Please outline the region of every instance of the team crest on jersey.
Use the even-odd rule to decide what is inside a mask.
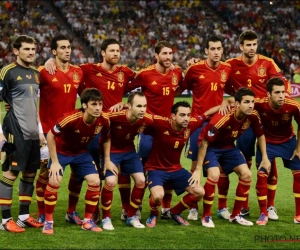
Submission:
[[[282,116],[282,120],[286,121],[290,120],[290,114],[283,114]]]
[[[190,134],[190,129],[186,129],[184,133],[184,139],[185,139],[189,138]]]
[[[94,134],[99,134],[103,126],[97,126],[96,125]]]
[[[266,76],[266,68],[262,66],[261,65],[258,69],[258,76],[262,77]]]
[[[145,129],[146,126],[143,124],[143,125],[139,127],[137,132],[139,133],[143,133]]]
[[[221,74],[221,80],[222,82],[226,82],[227,78],[227,73],[224,71],[222,71]]]
[[[245,129],[249,128],[250,124],[250,122],[251,121],[247,120],[243,123],[242,128],[243,130],[247,130]]]
[[[74,72],[73,75],[73,82],[79,83],[77,82],[81,81],[79,80],[79,76],[77,72]]]
[[[40,80],[38,74],[36,73],[34,73],[34,77],[37,84],[40,84]],[[29,80],[31,78],[30,76]]]
[[[178,85],[178,80],[177,76],[173,74],[172,77],[172,85]]]
[[[123,82],[124,80],[124,73],[122,72],[118,72],[118,80],[119,82]]]

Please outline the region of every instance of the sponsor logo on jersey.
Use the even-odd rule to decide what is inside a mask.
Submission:
[[[118,80],[119,82],[123,82],[124,80],[124,73],[122,72],[118,72]]]
[[[99,72],[99,73],[96,74],[96,76],[100,76],[99,77],[103,75]]]
[[[178,85],[178,79],[176,75],[174,73],[172,76],[172,85]]]
[[[28,79],[31,79],[32,76],[30,75],[26,75],[27,80]]]
[[[97,126],[96,125],[94,134],[99,134],[103,126]]]
[[[231,126],[229,126],[225,129],[231,129]]]
[[[220,79],[222,82],[226,82],[227,80],[227,73],[224,71],[222,71],[221,74],[221,79]]]
[[[236,74],[241,74],[240,71],[236,71],[235,75]]]
[[[122,127],[120,126],[115,127],[118,129],[122,129]]]
[[[19,76],[18,75],[17,80],[22,80],[22,78],[23,77]]]
[[[260,116],[266,116],[268,115],[264,112],[260,114],[262,115]]]
[[[261,65],[258,69],[258,76],[262,77],[266,76],[266,68],[262,66]]]
[[[158,82],[154,81],[150,84],[153,85],[157,85],[157,83]]]
[[[118,83],[119,87],[123,87],[124,84],[122,83]]]
[[[206,78],[202,75],[198,78],[202,79]]]
[[[78,130],[73,131],[76,133],[80,133],[80,132],[79,128]]]
[[[34,73],[34,77],[37,84],[40,84],[40,79],[38,74],[36,73]]]
[[[186,129],[184,133],[184,139],[185,139],[189,138],[190,134],[190,129]]]
[[[52,81],[53,82],[58,82],[57,78],[53,78]]]
[[[169,131],[167,131],[163,133],[166,135],[169,135]]]
[[[249,128],[250,124],[250,122],[251,121],[247,120],[243,123],[242,128],[242,129],[247,130],[245,129]]]
[[[290,114],[283,114],[282,116],[282,120],[286,121],[290,120]]]

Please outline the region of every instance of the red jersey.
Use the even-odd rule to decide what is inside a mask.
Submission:
[[[38,69],[40,73],[40,104],[39,113],[40,119],[44,133],[48,133],[49,130],[55,125],[57,121],[64,113],[72,111],[75,109],[76,102],[77,98],[77,94],[81,92],[83,88],[83,72],[78,66],[70,65],[67,71],[63,71],[58,68],[54,75],[50,75],[45,69],[44,66],[39,67]]]
[[[83,119],[83,113],[80,109],[76,109],[66,114],[58,120],[58,122],[51,130],[54,135],[55,135],[56,147],[57,152],[64,155],[75,155],[83,153],[87,151],[87,146],[94,136],[95,136],[101,132],[101,137],[105,139],[109,137],[110,125],[109,119],[107,113],[102,113],[102,115],[95,120],[92,124],[87,124]]]
[[[254,109],[251,115],[246,115],[243,119],[239,120],[235,117],[235,107],[227,115],[223,115],[216,113],[211,119],[207,126],[204,127],[199,137],[200,142],[203,138],[204,139],[209,142],[209,147],[216,148],[234,148],[235,146],[234,142],[240,135],[244,133],[245,130],[251,127],[254,134],[258,137],[264,134],[263,127],[259,116],[257,111]]]
[[[191,115],[193,116],[197,116],[203,113],[213,107],[221,104],[223,99],[224,92],[224,88],[228,80],[231,71],[231,67],[229,63],[220,62],[219,66],[215,69],[209,67],[206,60],[205,61],[201,61],[189,67],[186,72],[182,87],[185,89],[192,90],[193,94],[192,110]]]
[[[154,115],[159,115],[169,117],[171,113],[171,108],[174,102],[175,92],[178,87],[181,86],[183,77],[181,69],[177,65],[173,70],[169,70],[166,74],[159,73],[156,69],[155,64],[139,71],[133,81],[127,86],[126,91],[130,91],[136,88],[141,87],[143,92],[146,97],[147,101],[147,112]]]
[[[149,156],[148,160],[145,165],[145,170],[161,170],[169,172],[173,172],[178,170],[182,168],[180,161],[181,154],[182,150],[190,136],[198,127],[201,127],[206,118],[204,114],[196,118],[191,117],[189,124],[187,128],[183,128],[179,131],[175,131],[172,127],[172,121],[171,119],[158,116],[153,116],[153,124],[150,129],[145,131],[145,134],[149,133],[153,136],[152,149]]]
[[[135,151],[134,140],[136,135],[143,132],[146,127],[152,123],[152,115],[148,114],[145,114],[144,118],[138,120],[133,124],[129,122],[127,118],[127,114],[128,110],[124,110],[117,113],[109,113],[109,117],[111,124],[111,131],[110,135],[111,139],[111,153],[122,153],[126,152]]]
[[[280,77],[284,80],[287,93],[290,93],[291,87],[290,89],[290,84],[286,78],[281,73],[280,69],[272,59],[259,54],[257,54],[257,60],[251,65],[247,64],[242,60],[242,56],[237,57],[232,59],[228,59],[226,62],[230,64],[232,69],[230,77],[230,84],[232,88],[231,90],[226,90],[229,94],[233,95],[240,87],[247,87],[252,89],[258,98],[264,98],[267,94],[266,88],[266,84],[269,79],[273,77]]]
[[[85,64],[79,65],[83,71],[86,88],[96,88],[102,93],[103,97],[103,111],[108,111],[110,107],[122,101],[123,95],[124,95],[124,91],[129,81],[130,81],[134,78],[135,72],[131,70],[131,69],[124,65],[117,65],[116,69],[112,71],[103,68],[101,64],[94,64],[88,63],[90,64]]]
[[[292,118],[294,118],[298,125],[300,124],[300,104],[296,101],[290,98],[285,98],[284,103],[282,107],[276,110],[270,107],[269,102],[269,98],[266,98],[260,99],[255,99],[255,109],[259,112],[263,126],[264,126],[266,141],[267,143],[276,144],[280,144],[286,142],[291,139],[294,135],[294,130],[292,124]]]

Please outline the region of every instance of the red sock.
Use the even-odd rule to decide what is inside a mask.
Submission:
[[[36,190],[35,188],[36,193],[36,197],[38,213],[38,217],[39,217],[43,214],[45,214],[44,203],[44,195],[46,187],[48,183],[48,173],[47,166],[44,164],[47,164],[47,162],[41,162],[40,171],[39,175],[36,181]]]
[[[224,208],[227,208],[227,196],[230,182],[228,176],[222,176],[222,174],[219,178],[218,183],[218,210],[220,210]]]
[[[102,212],[102,217],[103,219],[107,217],[111,218],[111,206],[113,198],[113,192],[114,186],[110,186],[106,184],[104,184],[104,186],[102,190],[101,196]]]
[[[162,208],[169,208],[171,207],[172,193],[173,192],[172,185],[167,183],[164,183],[163,188],[164,186],[164,194],[165,192],[162,202]]]
[[[185,210],[192,207],[195,207],[195,204],[199,202],[200,200],[200,199],[193,195],[188,193],[183,197],[179,203],[172,208],[171,209],[171,213],[176,214],[180,214]]]
[[[267,181],[268,176],[266,173],[258,171],[257,174],[256,190],[258,202],[260,209],[260,213],[265,213],[263,214],[267,215],[267,192],[268,194]]]
[[[137,210],[142,203],[143,197],[145,192],[145,188],[139,188],[135,186],[134,187],[131,194],[131,199],[129,207],[127,212],[127,216],[130,217],[134,216]]]
[[[158,216],[159,211],[158,210],[161,204],[161,201],[155,202],[152,196],[152,194],[149,199],[150,214],[153,215]]]
[[[233,210],[231,216],[231,218],[233,218],[239,214],[240,214],[240,211],[244,204],[246,199],[247,199],[249,193],[251,182],[252,181],[247,181],[239,179],[239,182],[236,191],[236,195]]]
[[[86,219],[90,219],[92,218],[92,214],[94,213],[98,203],[100,195],[100,185],[96,186],[88,185],[85,197],[85,209],[84,218]]]
[[[268,191],[267,198],[267,207],[273,206],[273,207],[275,206],[274,203],[275,198],[276,190],[278,179],[278,175],[276,163],[275,158],[271,163],[271,169],[267,182],[268,186],[267,184]]]
[[[205,194],[203,200],[203,213],[202,217],[211,216],[211,209],[215,195],[215,188],[217,184],[217,182],[215,182],[207,178],[207,180],[204,186]]]
[[[68,214],[70,214],[75,211],[76,211],[76,207],[79,199],[80,193],[82,186],[82,181],[78,181],[74,174],[72,173],[71,173],[68,186],[69,193],[68,202]]]
[[[295,198],[295,207],[296,211],[295,215],[298,216],[300,215],[300,172],[295,172],[297,173],[293,173],[293,191]]]
[[[122,206],[122,210],[123,208],[126,212],[127,211],[130,203],[130,198],[131,184],[131,180],[130,175],[121,175],[121,173],[119,173],[118,176],[118,189],[119,189]]]
[[[248,168],[251,169],[252,163],[252,157],[246,157],[246,160]],[[249,208],[249,196],[248,196],[245,201],[242,207],[248,210]]]
[[[58,196],[58,191],[59,187],[57,186],[52,186],[52,185],[48,183],[45,190],[44,199],[45,215],[45,219],[48,221],[53,221],[53,215],[55,207],[57,202]]]

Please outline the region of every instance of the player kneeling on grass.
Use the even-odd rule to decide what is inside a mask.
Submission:
[[[218,182],[220,174],[219,165],[227,176],[232,172],[236,172],[239,178],[233,210],[229,218],[230,222],[240,224],[246,226],[250,226],[254,224],[250,221],[246,220],[239,214],[244,202],[248,197],[252,177],[251,172],[247,166],[245,158],[238,148],[234,144],[235,140],[250,126],[258,139],[258,144],[262,154],[262,160],[260,166],[269,171],[270,165],[266,151],[266,142],[262,125],[258,114],[254,107],[254,93],[251,89],[245,88],[240,88],[235,95],[235,106],[227,115],[217,114],[214,115],[207,126],[202,131],[199,137],[200,142],[198,156],[197,167],[193,174],[192,179],[193,184],[200,184],[200,179],[203,164],[207,171],[207,179],[204,186],[205,194],[203,198],[203,206],[202,225],[211,228],[215,227],[211,215],[211,208],[214,200],[215,188]]]
[[[62,180],[64,170],[67,165],[72,164],[75,176],[79,179],[85,179],[88,185],[85,197],[85,207],[84,220],[82,226],[82,230],[89,230],[95,232],[100,232],[103,230],[97,226],[92,219],[92,215],[96,208],[100,195],[100,181],[98,171],[92,158],[87,149],[87,145],[100,131],[104,142],[103,144],[105,157],[105,163],[104,167],[107,169],[112,169],[116,166],[110,160],[110,156],[109,119],[106,114],[102,113],[102,95],[96,88],[90,88],[83,91],[81,95],[81,103],[82,107],[64,115],[47,135],[47,140],[50,154],[50,158],[48,166],[49,170],[49,181],[46,188],[44,197],[45,207],[45,223],[42,232],[46,234],[53,234],[53,215],[58,196],[58,190]]]

